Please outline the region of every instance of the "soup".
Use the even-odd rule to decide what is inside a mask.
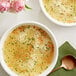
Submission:
[[[51,39],[47,33],[45,31],[38,27],[34,25],[33,26],[31,25],[22,25],[18,27],[9,34],[4,43],[3,51],[4,59],[9,68],[13,71],[19,76],[39,76],[42,72],[46,70],[51,63],[53,58],[54,52],[54,48],[53,43]]]
[[[66,23],[75,23],[76,21],[76,0],[43,0],[43,3],[46,10],[49,14],[50,16],[61,22]]]

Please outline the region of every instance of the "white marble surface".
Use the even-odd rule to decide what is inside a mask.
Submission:
[[[40,8],[38,0],[28,0],[30,1],[26,3],[29,4],[32,8],[32,10],[26,10],[16,14],[10,13],[6,13],[0,14],[0,38],[4,33],[4,32],[10,28],[12,26],[18,23],[19,24],[20,23],[24,23],[26,21],[36,21],[42,23],[47,26],[51,31],[52,29],[52,31],[54,34],[57,40],[58,44],[58,46],[59,46],[66,41],[69,41],[76,49],[76,27],[62,27],[55,24],[48,20],[45,16],[41,10],[41,8]],[[0,76],[8,76],[6,72],[5,73],[1,66],[0,64]]]

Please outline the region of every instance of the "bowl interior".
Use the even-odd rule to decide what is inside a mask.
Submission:
[[[48,74],[54,67],[57,61],[58,55],[58,49],[56,40],[53,34],[47,27],[40,23],[36,22],[28,22],[24,23],[24,24],[29,25],[33,25],[37,26],[41,28],[48,33],[49,36],[51,37],[55,48],[54,49],[54,55],[53,60],[51,64],[40,76],[44,76],[48,75]],[[4,44],[4,42],[9,34],[11,32],[17,27],[21,26],[23,24],[20,24],[15,26],[14,26],[9,29],[3,36],[1,40],[0,47],[1,52],[0,50],[1,62],[1,64],[4,69],[9,75],[14,76],[18,76],[11,70],[10,70],[5,62],[3,57],[3,53],[2,49]]]

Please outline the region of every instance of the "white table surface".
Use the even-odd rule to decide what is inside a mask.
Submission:
[[[76,27],[62,27],[55,24],[48,20],[45,16],[41,10],[39,3],[39,1],[37,0],[28,0],[30,1],[26,3],[33,8],[31,9],[33,10],[26,10],[19,13],[13,14],[15,13],[6,13],[0,14],[0,38],[4,33],[4,32],[12,26],[16,24],[23,23],[26,21],[34,21],[39,22],[47,26],[54,34],[57,40],[58,44],[58,46],[59,46],[65,42],[65,41],[69,41],[73,46],[74,47],[76,48]],[[1,64],[0,66],[0,76],[8,76],[6,72],[2,69]]]

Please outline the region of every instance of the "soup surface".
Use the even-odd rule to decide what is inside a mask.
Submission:
[[[18,74],[18,76],[39,76],[39,74],[41,74],[44,70],[48,68],[48,67],[51,63],[53,58],[54,52],[54,47],[51,39],[47,33],[45,31],[38,27],[34,25],[33,26],[31,25],[23,25],[18,27],[9,34],[4,43],[3,51],[4,57],[4,59],[9,68],[14,71],[14,72]]]
[[[43,3],[46,10],[51,16],[52,17],[59,21],[63,22],[64,23],[75,23],[76,21],[76,0],[43,0]]]

